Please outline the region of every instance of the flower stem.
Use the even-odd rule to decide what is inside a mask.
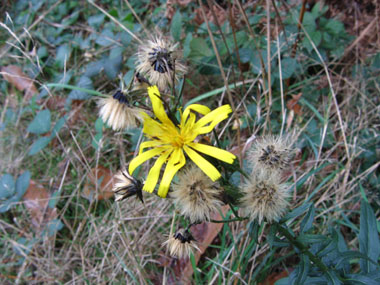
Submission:
[[[215,220],[211,219],[210,222],[215,223],[227,223],[231,222],[242,221],[248,219],[248,217],[241,217],[232,219],[220,220]]]
[[[296,239],[288,230],[279,224],[277,222],[278,227],[278,231],[284,236],[285,236],[288,241],[295,247],[299,249],[303,254],[307,255],[310,259],[321,271],[325,273],[328,271],[328,267],[322,262],[320,258],[319,258],[308,250],[307,246],[306,246],[301,242],[297,240]]]

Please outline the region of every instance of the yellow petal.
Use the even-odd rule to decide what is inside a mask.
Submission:
[[[161,153],[167,149],[163,147],[158,147],[160,148],[155,148],[148,151],[144,152],[133,158],[129,165],[129,173],[132,175],[136,168],[143,163],[153,157]]]
[[[191,110],[195,111],[203,115],[205,115],[211,111],[208,107],[203,105],[197,104],[191,104],[193,105],[189,105],[184,111],[181,117],[181,122],[182,122],[186,121],[189,115]]]
[[[168,157],[172,152],[172,150],[170,149],[161,154],[159,158],[156,161],[154,165],[150,170],[144,185],[143,190],[148,192],[151,193],[153,192],[157,183],[160,173],[162,165],[165,163]]]
[[[215,181],[221,177],[221,175],[219,171],[209,162],[196,152],[189,147],[185,145],[184,148],[185,151],[192,161],[212,180]]]
[[[153,140],[151,141],[147,141],[140,144],[139,154],[141,154],[142,153],[144,149],[151,147],[155,147],[162,146],[162,142],[157,140]]]
[[[223,161],[227,163],[232,164],[236,156],[229,152],[225,150],[216,147],[203,144],[199,143],[189,143],[188,145],[192,147],[194,149],[200,152],[204,153],[217,159]]]
[[[232,112],[230,105],[224,105],[207,114],[196,122],[194,126],[194,130],[199,134],[203,134],[211,132],[218,123],[222,121],[228,117],[228,114]]]
[[[172,153],[170,157],[167,165],[164,172],[158,191],[158,195],[163,198],[165,198],[166,197],[169,190],[170,184],[174,176],[178,171],[181,168],[185,165],[186,161],[185,157],[182,150],[178,148]]]
[[[172,123],[170,119],[168,117],[165,111],[160,94],[160,93],[156,85],[148,87],[148,94],[151,100],[153,111],[155,115],[162,123],[167,124]]]

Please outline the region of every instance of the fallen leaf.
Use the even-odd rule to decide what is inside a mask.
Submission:
[[[21,91],[25,91],[25,98],[27,101],[31,99],[33,95],[38,93],[38,91],[32,80],[24,73],[20,67],[13,65],[8,65],[10,66],[5,66],[0,68],[1,73],[6,81],[7,81]]]
[[[301,107],[298,103],[298,102],[302,95],[302,93],[298,93],[297,95],[292,95],[292,99],[289,100],[286,105],[289,110],[293,110],[296,115],[300,115],[301,113]]]
[[[285,271],[279,272],[274,272],[269,275],[263,282],[259,283],[259,285],[274,285],[276,282],[277,281],[288,276],[289,274],[289,272],[284,270]],[[291,271],[291,268],[289,268],[289,271]]]
[[[114,181],[113,180],[113,175],[110,170],[102,166],[98,166],[97,168],[93,168],[89,174],[86,183],[82,192],[82,197],[83,197],[91,201],[94,199],[101,200],[105,200],[110,198],[114,196],[112,189]]]
[[[36,232],[40,232],[45,226],[48,222],[57,218],[57,208],[51,208],[48,206],[51,195],[50,192],[41,185],[37,184],[35,181],[31,180],[28,188],[22,199],[23,199],[25,207],[26,207],[30,215],[31,221],[33,228]]]

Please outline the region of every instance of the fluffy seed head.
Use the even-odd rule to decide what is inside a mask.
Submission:
[[[165,39],[160,36],[150,39],[140,46],[137,55],[136,70],[140,73],[147,76],[149,81],[153,85],[157,85],[160,90],[165,90],[172,82],[173,71],[175,70],[175,81],[186,72],[186,66],[176,59],[176,46],[178,45],[172,43],[169,39]]]
[[[261,169],[268,169],[278,171],[282,170],[288,166],[295,153],[294,149],[291,148],[293,141],[290,136],[266,136],[261,139],[257,140],[253,145],[248,155],[248,159],[251,163],[254,168]]]
[[[218,210],[222,203],[219,198],[221,190],[217,188],[217,184],[204,174],[203,171],[194,165],[180,172],[178,176],[178,183],[173,183],[173,191],[169,194],[173,198],[175,205],[181,210],[181,214],[189,218],[192,223],[210,220],[210,214]]]
[[[195,240],[189,231],[184,229],[179,229],[174,235],[170,236],[168,240],[163,243],[163,245],[166,245],[168,249],[171,256],[179,258],[183,258],[187,257],[192,253],[194,249],[199,251],[200,250],[197,245],[196,246]]]
[[[116,182],[114,185],[113,189],[112,189],[115,195],[115,201],[121,201],[131,196],[135,195],[143,202],[142,190],[143,184],[132,176],[125,170],[120,170],[115,176]]]
[[[99,115],[105,123],[109,126],[115,131],[121,130],[127,128],[127,129],[136,127],[136,122],[139,118],[139,110],[135,108],[128,107],[128,101],[125,95],[120,91],[118,91],[111,97],[100,99],[98,103],[99,107]]]
[[[260,223],[264,219],[270,222],[277,220],[283,215],[288,204],[287,199],[289,195],[288,192],[288,186],[285,184],[280,182],[280,176],[277,172],[259,171],[252,173],[251,177],[242,188],[243,197],[241,199],[241,205],[245,213],[253,219],[258,219]]]

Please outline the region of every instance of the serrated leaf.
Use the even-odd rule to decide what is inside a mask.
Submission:
[[[28,126],[27,131],[36,134],[43,134],[49,131],[51,126],[51,115],[50,110],[46,109],[44,110],[39,112],[33,120]]]
[[[84,74],[85,76],[90,77],[97,76],[104,68],[105,64],[105,60],[103,59],[97,61],[89,63],[86,67],[86,70]]]
[[[15,183],[12,175],[8,174],[4,174],[0,179],[0,199],[4,199],[9,197],[13,195],[16,192]]]
[[[343,23],[337,20],[328,20],[328,22],[325,27],[326,30],[331,34],[338,35],[343,32],[345,31]]]
[[[179,10],[177,10],[177,11],[172,19],[170,32],[175,41],[177,41],[177,43],[180,39],[182,28],[182,18],[181,14]]]
[[[30,171],[26,171],[18,177],[16,181],[16,196],[19,200],[22,198],[29,186],[31,176]]]
[[[96,43],[98,44],[105,47],[110,45],[114,43],[114,35],[112,31],[108,29],[104,29],[98,37],[97,36]]]
[[[44,148],[50,143],[51,139],[51,137],[41,137],[35,141],[32,145],[28,153],[28,155],[33,155],[37,153]]]
[[[360,228],[358,237],[359,241],[359,248],[362,253],[366,255],[372,260],[377,261],[379,257],[380,253],[380,247],[379,234],[377,229],[377,225],[376,218],[372,209],[370,205],[362,199],[361,205]],[[360,266],[362,271],[368,273],[376,269],[375,265],[366,260],[360,260]]]
[[[59,119],[54,126],[52,130],[51,135],[50,137],[52,138],[56,137],[56,136],[62,128],[64,125],[66,121],[67,115],[65,115],[65,116]]]
[[[313,220],[314,222],[315,213],[315,209],[313,204],[312,204],[308,212],[305,216],[301,223],[300,227],[301,233],[302,233],[306,232],[312,228]]]
[[[104,69],[106,74],[109,79],[113,79],[117,76],[120,71],[122,63],[122,48],[118,47],[117,48],[113,48],[110,52],[110,53],[105,65],[104,64]]]
[[[295,71],[297,66],[297,60],[294,58],[290,58],[290,57],[288,58],[284,58],[281,62],[282,73],[282,77],[283,79],[287,79],[291,77]]]
[[[71,48],[66,44],[59,46],[56,53],[56,59],[55,59],[59,67],[63,68],[66,62],[69,60],[71,52]]]
[[[72,100],[84,100],[89,98],[91,96],[86,92],[78,90],[72,90],[69,94],[68,98]],[[93,85],[92,81],[89,77],[85,76],[81,76],[79,80],[76,85],[78,87],[88,89],[93,89]]]
[[[213,55],[212,51],[208,46],[206,42],[203,38],[193,38],[190,43],[190,47],[191,51],[189,56],[192,57],[196,58],[203,57],[210,57]]]

